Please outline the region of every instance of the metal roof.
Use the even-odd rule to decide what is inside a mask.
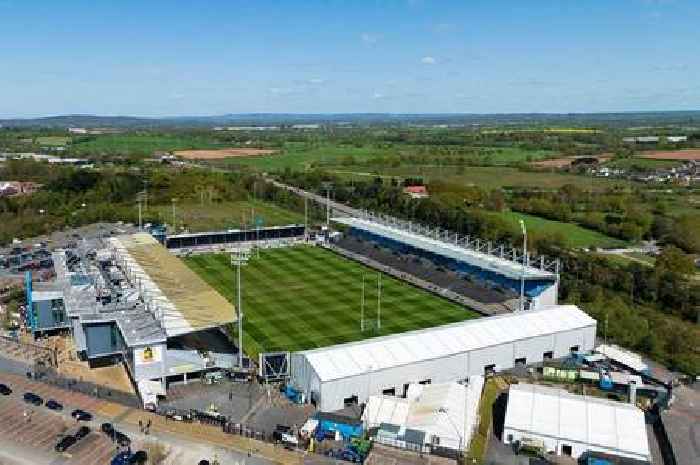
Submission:
[[[644,413],[634,405],[600,398],[571,394],[565,390],[528,384],[515,384],[510,386],[504,428],[517,430],[537,436],[545,436],[584,444],[613,451],[617,454],[648,461],[650,454],[645,423]]]
[[[523,268],[522,264],[502,257],[465,248],[456,244],[432,238],[424,235],[372,221],[351,217],[333,218],[333,221],[342,224],[378,235],[433,253],[467,263],[474,266],[500,274],[512,279],[521,279],[523,275]],[[525,266],[524,271],[524,279],[556,279],[555,274],[532,266]]]
[[[439,358],[524,339],[592,326],[596,324],[595,320],[574,305],[549,306],[542,309],[465,321],[437,327],[375,338],[300,352],[306,358],[322,381],[326,381],[343,378]]]
[[[594,349],[599,353],[602,354],[613,361],[630,368],[638,372],[646,372],[650,369],[648,365],[640,355],[621,348],[615,345],[609,345],[601,344]]]
[[[162,323],[168,338],[200,330],[219,326],[236,321],[234,306],[190,269],[178,258],[169,252],[149,234],[145,233],[130,234],[109,239],[118,261],[122,262],[149,307]]]

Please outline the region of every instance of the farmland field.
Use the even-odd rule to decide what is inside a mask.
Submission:
[[[473,167],[445,166],[439,167],[403,166],[394,168],[387,167],[376,170],[371,170],[365,167],[339,166],[332,169],[335,174],[354,179],[366,179],[375,177],[379,174],[388,177],[420,177],[427,183],[438,180],[448,184],[467,186],[473,185],[489,189],[515,187],[532,187],[542,189],[557,189],[569,183],[584,188],[605,189],[617,186],[628,186],[626,181],[551,172],[525,171],[510,167]]]
[[[660,160],[693,160],[700,161],[700,149],[689,149],[687,150],[659,151],[643,152],[640,156],[644,158]]]
[[[225,144],[205,135],[173,134],[119,134],[115,135],[101,135],[76,138],[70,149],[72,154],[89,156],[102,155],[127,155],[150,156],[157,151],[192,150],[197,149],[212,149],[225,148],[231,144]]]
[[[382,276],[381,301],[381,330],[376,330],[377,300],[377,272],[323,249],[309,246],[302,246],[293,248],[261,250],[259,258],[254,256],[242,270],[245,351],[252,357],[263,351],[285,350],[295,351],[353,341],[375,336],[431,327],[476,317],[476,313],[387,276]],[[235,301],[235,274],[228,255],[207,254],[188,257],[184,262],[230,301]],[[360,331],[362,279],[364,273],[366,280],[366,297],[365,314],[367,327],[364,333]]]
[[[238,157],[227,161],[231,163],[249,165],[263,170],[302,169],[310,165],[354,165],[370,166],[385,164],[388,157],[392,162],[398,161],[404,166],[421,166],[440,160],[447,160],[457,157],[463,158],[466,164],[501,165],[539,160],[555,156],[554,152],[547,150],[526,150],[516,147],[466,147],[471,151],[464,154],[455,154],[451,155],[429,147],[397,144],[390,147],[384,146],[319,143],[313,144],[287,142],[279,157]]]
[[[590,247],[598,247],[602,248],[615,247],[621,247],[625,245],[624,241],[607,236],[599,232],[576,225],[576,224],[550,220],[531,215],[515,212],[508,211],[494,214],[506,220],[513,228],[517,228],[519,220],[523,219],[529,232],[536,233],[540,232],[553,233],[560,233],[569,247],[575,248]]]
[[[61,136],[41,136],[36,138],[36,144],[43,146],[65,146],[71,141],[71,137]]]
[[[225,149],[201,150],[183,150],[175,151],[174,155],[189,159],[197,160],[216,159],[220,159],[232,157],[255,157],[275,154],[277,152],[273,150],[250,148],[227,148]]]

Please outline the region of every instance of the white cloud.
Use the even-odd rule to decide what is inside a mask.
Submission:
[[[379,92],[374,92],[372,98],[376,100],[377,99],[381,99],[385,97],[384,94],[383,94]]]
[[[311,78],[313,79],[309,79],[308,82],[310,84],[318,85],[322,84],[326,82],[326,80],[322,78]]]
[[[434,57],[430,56],[425,56],[420,59],[421,63],[429,65],[433,65],[437,63],[436,59]]]
[[[380,35],[367,32],[363,32],[360,36],[360,37],[362,41],[365,45],[373,45],[377,43],[381,38],[381,36]]]

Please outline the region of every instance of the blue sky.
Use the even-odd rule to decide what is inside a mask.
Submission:
[[[203,115],[252,112],[331,113],[335,112],[460,113],[700,110],[700,2],[696,0],[386,0],[212,1],[0,0],[0,117],[21,117],[76,113],[115,115]]]

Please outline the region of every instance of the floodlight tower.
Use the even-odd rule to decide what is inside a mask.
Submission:
[[[520,297],[519,308],[522,312],[525,308],[524,292],[525,290],[525,275],[526,271],[527,251],[527,234],[526,227],[524,222],[521,218],[519,221],[523,235],[523,252],[521,274],[521,284]]]
[[[238,322],[239,366],[242,370],[243,366],[243,333],[242,329],[243,321],[242,298],[241,266],[245,266],[250,258],[250,250],[238,247],[231,255],[231,264],[237,266],[237,310]]]

